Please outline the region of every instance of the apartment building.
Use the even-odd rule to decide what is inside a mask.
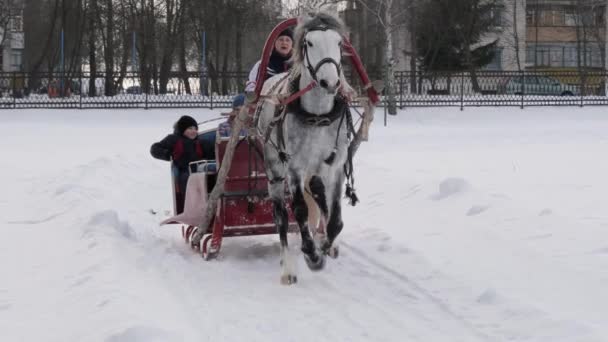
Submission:
[[[577,68],[598,69],[606,68],[607,0],[504,0],[502,9],[492,13],[495,26],[478,44],[484,44],[497,41],[494,60],[483,69],[490,70],[555,69],[565,70]],[[375,18],[355,1],[350,1],[342,16],[351,29],[353,44],[366,50],[361,52],[365,62],[371,66],[381,65],[383,58],[382,43],[373,42],[371,37],[382,36],[381,30],[375,22]],[[412,47],[411,36],[407,25],[401,25],[393,35],[394,57],[396,64],[396,70],[409,70]]]
[[[536,68],[560,68],[564,69],[579,68],[602,69],[606,67],[606,0],[528,0],[526,7],[526,66]]]
[[[0,72],[21,71],[23,66],[24,33],[23,30],[23,1],[18,0],[14,1],[0,13]]]

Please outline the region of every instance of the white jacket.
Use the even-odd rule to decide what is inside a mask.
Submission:
[[[257,76],[259,68],[261,61],[257,61],[251,70],[249,74],[247,84],[246,82],[245,92],[251,92],[255,91],[256,84],[257,80]]]

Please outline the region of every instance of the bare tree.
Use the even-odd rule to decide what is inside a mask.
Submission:
[[[592,20],[591,24],[589,28],[589,33],[593,40],[593,43],[598,47],[602,68],[606,68],[606,18],[605,14],[606,8],[606,3],[600,3],[594,0],[587,8],[587,14]]]
[[[0,0],[0,46],[3,45],[8,36],[9,22],[10,22],[12,6],[12,0]]]
[[[384,72],[386,87],[386,94],[388,98],[388,110],[390,114],[396,114],[395,80],[394,73],[394,67],[396,63],[395,52],[393,47],[394,37],[396,30],[404,26],[406,22],[406,16],[411,9],[412,5],[411,1],[385,0],[356,0],[359,4],[374,16],[383,31],[384,39]]]
[[[512,27],[511,31],[506,33],[507,40],[504,44],[513,50],[514,54],[512,58],[512,62],[514,61],[518,71],[523,70],[523,61],[521,45],[525,42],[525,31],[521,31],[525,29],[525,25],[520,25],[521,21],[525,21],[525,14],[526,4],[525,0],[511,0],[509,5],[505,7],[506,11],[506,15],[504,19],[506,23],[511,25],[504,25],[507,27]]]
[[[103,93],[110,96],[115,94],[126,78],[131,54],[137,62],[132,65],[140,71],[140,85],[145,92],[166,93],[175,71],[180,71],[179,87],[191,94],[190,84],[187,79],[187,71],[200,61],[202,31],[207,33],[207,66],[214,76],[215,91],[234,92],[233,80],[228,75],[253,65],[260,55],[261,48],[270,29],[279,21],[281,8],[279,0],[23,0],[25,7],[24,13],[25,42],[24,63],[29,71],[56,71],[61,64],[69,74],[81,69],[89,71],[89,96],[99,95],[100,89],[95,86],[100,76],[104,78]],[[13,0],[0,0],[0,40],[5,40],[10,17],[7,7]],[[60,33],[65,32],[64,60],[60,60]]]
[[[333,12],[337,15],[338,5],[346,1],[342,0],[293,0],[291,6],[289,6],[284,10],[285,14],[291,17],[296,17],[305,14],[318,11]]]

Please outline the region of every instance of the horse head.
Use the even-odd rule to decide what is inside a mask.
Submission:
[[[294,58],[295,64],[300,66],[303,74],[305,74],[313,80],[322,88],[326,90],[328,94],[336,94],[341,85],[342,67],[341,63],[342,49],[342,38],[345,33],[345,27],[340,19],[325,13],[319,13],[312,16],[308,16],[301,18],[295,31],[295,49]]]

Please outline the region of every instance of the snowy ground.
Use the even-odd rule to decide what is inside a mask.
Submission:
[[[201,121],[217,115],[206,110],[142,110],[106,111],[0,110],[0,214],[0,334],[2,341],[443,341],[608,341],[608,216],[604,203],[608,190],[608,159],[608,118],[604,107],[535,108],[417,109],[403,111],[384,128],[378,115],[370,142],[361,147],[356,163],[357,190],[362,202],[355,208],[346,208],[340,259],[329,260],[325,271],[312,274],[298,256],[300,277],[297,286],[280,286],[277,236],[229,239],[224,245],[220,260],[206,263],[183,244],[177,227],[157,227],[171,203],[168,164],[150,158],[149,145],[165,135],[178,115],[190,112]],[[161,212],[154,217],[147,211],[152,208]]]

